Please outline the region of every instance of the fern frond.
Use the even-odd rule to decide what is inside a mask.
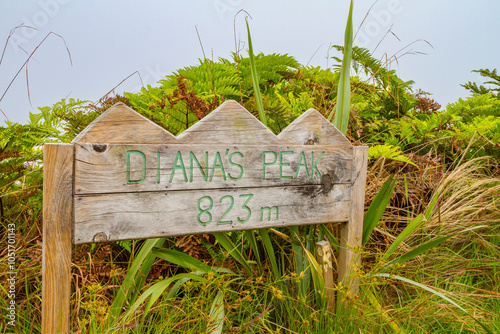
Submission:
[[[404,162],[416,166],[416,164],[411,161],[408,157],[404,156],[399,147],[385,144],[381,145],[376,145],[369,148],[368,157],[369,160],[373,159],[377,159],[381,157],[385,157],[383,158]]]

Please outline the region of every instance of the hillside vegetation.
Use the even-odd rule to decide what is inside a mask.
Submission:
[[[366,196],[363,247],[355,250],[362,255],[362,266],[355,271],[361,282],[358,295],[344,294],[345,307],[337,309],[335,315],[325,307],[324,280],[314,259],[315,243],[326,238],[336,248],[339,232],[338,225],[308,226],[148,240],[74,246],[72,257],[72,328],[75,333],[467,333],[500,332],[500,176],[498,165],[500,154],[500,79],[495,70],[477,70],[487,82],[463,84],[471,96],[441,107],[429,93],[413,90],[411,81],[405,81],[364,49],[355,47],[352,52],[351,101],[349,124],[346,136],[353,144],[370,146]],[[12,331],[5,316],[0,322],[0,333],[40,333],[43,157],[42,144],[50,142],[68,143],[91,122],[117,101],[121,101],[177,136],[228,99],[234,99],[259,118],[255,89],[252,82],[250,59],[234,53],[229,59],[200,60],[199,64],[177,70],[154,86],[143,87],[140,92],[106,97],[97,103],[70,99],[39,109],[26,124],[8,123],[0,129],[0,206],[3,229],[0,235],[0,265],[2,272],[9,272],[8,232],[15,234],[17,276],[15,290],[17,309],[16,331]],[[340,74],[337,67],[325,69],[300,65],[291,55],[257,54],[255,58],[259,86],[268,126],[276,135],[308,108],[315,108],[331,122],[335,112]],[[0,307],[5,310],[9,304],[7,275],[0,278]],[[332,264],[336,269],[336,252]]]

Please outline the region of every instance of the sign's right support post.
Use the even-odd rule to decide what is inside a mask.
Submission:
[[[337,299],[337,308],[341,309],[346,299],[355,295],[358,291],[359,277],[357,277],[356,272],[361,263],[360,249],[362,244],[365,192],[367,163],[368,157],[368,147],[354,147],[353,182],[351,197],[350,220],[346,223],[342,223],[341,229],[338,271],[338,281],[339,287]]]

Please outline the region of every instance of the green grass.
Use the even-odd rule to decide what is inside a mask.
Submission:
[[[405,211],[395,211],[391,199],[387,210],[377,215],[378,224],[366,220],[373,228],[362,251],[363,265],[359,270],[360,290],[357,295],[345,295],[346,306],[333,313],[322,306],[322,287],[313,265],[311,247],[322,234],[334,239],[339,229],[329,225],[326,230],[310,226],[250,233],[240,232],[209,238],[199,246],[202,252],[194,258],[178,250],[175,239],[141,241],[130,244],[133,255],[117,244],[92,247],[88,245],[75,246],[73,253],[73,289],[71,312],[74,333],[206,333],[208,328],[221,322],[215,311],[224,307],[222,332],[253,333],[486,333],[481,323],[493,333],[500,331],[500,219],[497,208],[500,180],[492,170],[492,161],[483,158],[467,161],[442,176],[436,184],[436,196],[430,196],[428,201],[435,206],[419,205],[409,214]],[[19,248],[18,303],[17,332],[0,323],[1,333],[40,333],[40,244],[33,241]],[[392,167],[386,165],[382,171],[377,164],[372,164],[368,173],[367,196],[376,203],[384,201],[369,193],[384,187],[377,176],[387,177]],[[27,240],[35,240],[39,216],[31,217],[27,206],[20,222],[19,239],[25,232]],[[420,179],[408,174],[392,185],[390,180],[386,184],[402,194],[414,192]],[[0,308],[7,307],[5,276],[1,277]],[[129,286],[128,292],[118,299],[120,289]],[[1,263],[4,269],[7,262],[3,253]],[[158,299],[148,304],[150,295]],[[434,241],[440,241],[431,247],[427,246]]]

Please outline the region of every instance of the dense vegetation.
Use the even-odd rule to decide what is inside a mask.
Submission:
[[[336,247],[339,226],[309,226],[234,233],[74,246],[73,253],[73,292],[72,299],[73,331],[79,333],[195,333],[221,331],[239,333],[475,333],[500,331],[500,217],[498,206],[500,183],[498,160],[500,153],[500,79],[495,70],[479,70],[488,81],[483,85],[471,82],[463,85],[472,95],[442,108],[428,93],[413,90],[411,81],[404,81],[364,49],[354,47],[352,57],[355,76],[351,77],[351,112],[347,136],[355,145],[370,145],[370,159],[367,185],[364,245],[360,250],[364,264],[356,270],[362,286],[358,295],[344,295],[346,307],[337,309],[335,316],[326,309],[323,282],[313,255],[316,241],[326,238]],[[197,65],[181,69],[160,81],[156,87],[148,86],[139,92],[110,97],[96,103],[69,99],[41,109],[25,124],[8,123],[0,129],[0,204],[2,225],[15,224],[18,272],[16,291],[18,307],[17,333],[40,333],[42,194],[42,145],[47,142],[69,142],[94,119],[117,101],[121,101],[176,135],[193,125],[227,99],[235,99],[259,118],[249,59],[234,53],[230,59],[203,60]],[[277,134],[308,108],[315,108],[331,121],[335,111],[340,73],[336,70],[304,66],[288,55],[260,54],[255,57],[261,94],[269,128]],[[7,308],[6,278],[1,277],[0,307]],[[7,250],[3,245],[0,252],[2,271],[7,271]],[[0,236],[2,245],[8,243],[4,228]],[[7,329],[5,317],[0,324],[3,332]],[[130,288],[128,295],[120,287]]]

